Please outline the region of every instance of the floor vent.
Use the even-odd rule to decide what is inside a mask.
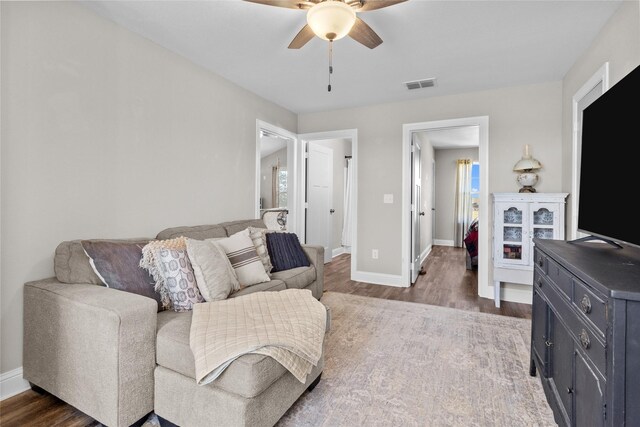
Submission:
[[[412,90],[416,89],[432,87],[435,86],[435,78],[431,78],[427,79],[421,80],[406,82],[405,84],[408,90]]]

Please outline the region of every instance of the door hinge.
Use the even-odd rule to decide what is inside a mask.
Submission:
[[[607,417],[606,404],[607,403],[603,404],[603,418],[605,421]]]

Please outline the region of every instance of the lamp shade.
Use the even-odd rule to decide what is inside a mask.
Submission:
[[[523,171],[536,170],[542,167],[539,161],[530,157],[524,157],[518,161],[514,166],[513,171]]]
[[[316,4],[307,11],[307,22],[315,34],[322,39],[331,41],[340,39],[347,35],[353,26],[356,20],[356,12],[348,5],[339,0],[326,0]]]

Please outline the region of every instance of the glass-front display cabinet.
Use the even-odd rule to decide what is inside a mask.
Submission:
[[[500,283],[505,282],[532,285],[533,277],[533,238],[552,239],[565,239],[564,224],[566,193],[493,193],[493,199],[494,211],[493,244],[494,299],[498,308],[500,303]]]

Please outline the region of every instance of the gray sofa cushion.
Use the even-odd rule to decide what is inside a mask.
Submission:
[[[210,238],[222,238],[230,236],[251,226],[253,227],[266,228],[263,220],[259,219],[249,219],[245,220],[238,220],[208,225],[186,226],[173,227],[160,231],[155,238],[162,240],[174,238],[182,236],[194,239],[202,240]]]
[[[261,219],[250,219],[248,220],[241,220],[226,222],[219,224],[225,227],[228,236],[230,236],[249,227],[266,228],[265,222]]]
[[[82,245],[82,240],[64,241],[57,246],[54,257],[54,271],[58,280],[63,283],[80,284],[90,284],[103,285],[102,281],[96,274],[91,266],[88,258]],[[135,238],[133,239],[95,239],[87,240],[90,242],[129,242],[146,244],[151,238]]]
[[[316,278],[316,270],[314,266],[310,266],[308,267],[300,267],[276,272],[271,274],[272,281],[276,279],[284,281],[287,288],[305,288],[311,284]]]
[[[192,316],[190,312],[180,313],[169,311],[158,313],[158,321],[156,347],[156,364],[180,373],[193,379],[195,386],[195,364],[193,354],[189,344],[189,339]],[[211,385],[247,398],[252,398],[260,394],[285,373],[286,369],[272,358],[267,356],[255,354],[246,354],[235,360]]]
[[[221,224],[214,224],[212,225],[183,226],[168,228],[159,232],[156,237],[159,240],[163,240],[175,238],[182,236],[199,240],[202,240],[210,238],[223,238],[227,237],[226,230]]]
[[[240,290],[229,295],[230,298],[248,294],[253,292],[262,291],[276,291],[288,289],[282,280],[272,279],[272,280],[243,288]]]

